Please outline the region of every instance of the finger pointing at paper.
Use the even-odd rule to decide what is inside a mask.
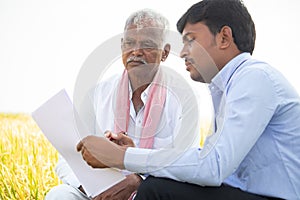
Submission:
[[[120,145],[121,146],[131,147],[135,147],[135,145],[132,139],[128,136],[127,135],[125,132],[115,133],[114,133],[110,131],[106,131],[105,133],[105,137],[108,138],[108,139],[116,144]]]

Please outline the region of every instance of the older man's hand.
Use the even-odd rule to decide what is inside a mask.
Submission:
[[[132,139],[126,135],[128,134],[124,133],[126,132],[114,133],[110,131],[106,131],[105,133],[105,137],[108,138],[108,139],[116,144],[121,145],[119,146],[131,147],[135,147],[135,145]]]
[[[137,190],[142,181],[142,179],[139,175],[133,174],[131,174],[126,176],[126,179],[113,186],[107,190],[92,199],[95,200],[120,200],[129,199],[129,198],[133,192]]]

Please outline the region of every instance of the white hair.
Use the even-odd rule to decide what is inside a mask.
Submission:
[[[169,21],[162,15],[150,9],[141,9],[143,10],[139,10],[131,14],[128,18],[125,24],[124,30],[126,30],[129,25],[136,25],[138,29],[139,28],[157,28],[161,29],[163,33],[162,36],[163,41],[166,37],[167,32],[169,28]]]

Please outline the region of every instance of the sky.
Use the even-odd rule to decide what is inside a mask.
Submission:
[[[176,22],[191,5],[197,2],[192,0],[178,1],[137,0],[119,1],[114,0],[106,1],[104,5],[100,0],[54,0],[50,1],[42,0],[0,0],[0,112],[17,113],[30,113],[64,87],[72,94],[77,76],[84,62],[95,49],[104,42],[121,33],[126,19],[132,12],[144,8],[151,8],[161,13],[170,20],[170,30],[176,31]],[[300,0],[281,1],[277,0],[243,0],[247,7],[256,25],[257,36],[256,45],[253,56],[269,63],[283,73],[295,88],[300,93],[300,80],[297,75],[299,65],[298,58],[300,51],[300,42],[299,38],[300,32],[299,24],[300,14]],[[173,59],[177,69],[181,70],[185,77],[190,77],[185,71],[184,61],[173,55]],[[193,83],[203,91],[203,107],[209,98],[206,87],[198,83]],[[115,65],[122,65],[117,60]]]

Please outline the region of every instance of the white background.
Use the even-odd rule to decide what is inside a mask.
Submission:
[[[144,8],[151,8],[163,14],[170,20],[170,29],[176,31],[176,22],[189,7],[199,1],[193,0],[177,1],[137,0],[119,1],[113,0],[105,1],[105,5],[99,0],[53,0],[49,1],[43,0],[0,0],[0,112],[21,112],[30,113],[61,89],[65,88],[72,93],[77,75],[83,63],[90,53],[103,42],[122,32],[125,21],[132,12]],[[254,57],[268,62],[281,71],[300,93],[300,81],[297,74],[299,66],[300,40],[299,22],[300,18],[300,0],[281,1],[277,0],[243,0],[248,8],[256,25],[257,37]],[[185,70],[184,61],[177,59],[176,68]],[[203,86],[198,82],[200,90],[205,90]],[[189,72],[183,72],[187,78]]]

